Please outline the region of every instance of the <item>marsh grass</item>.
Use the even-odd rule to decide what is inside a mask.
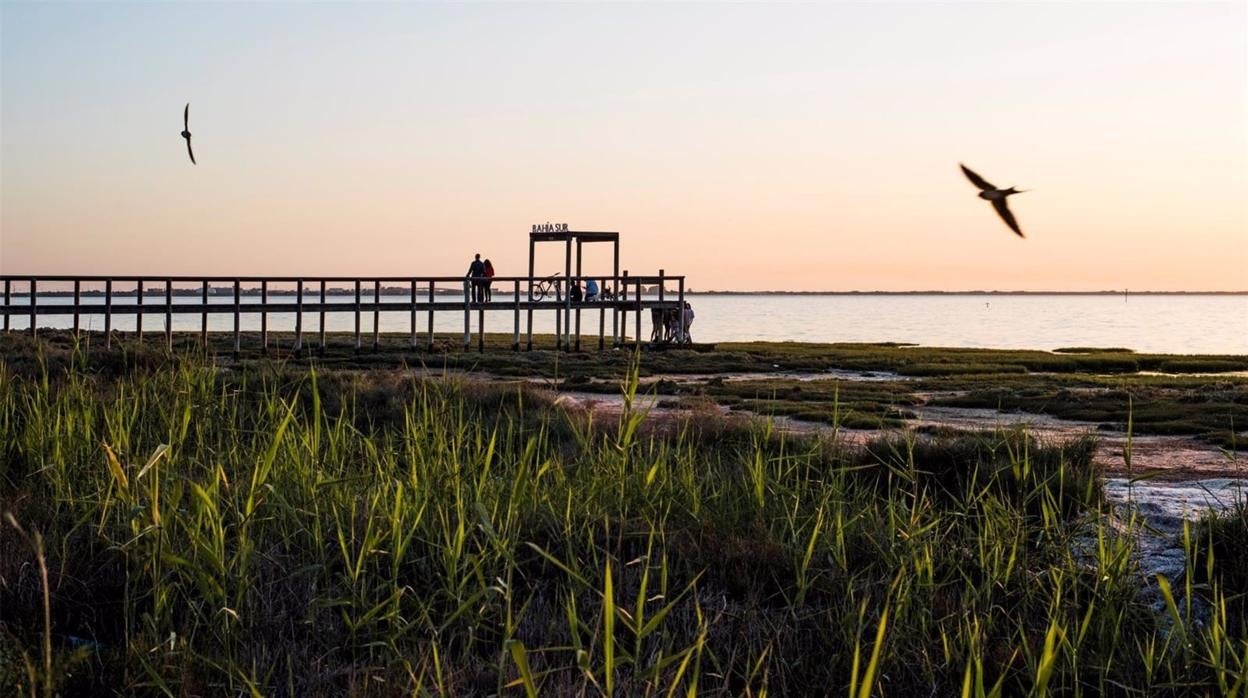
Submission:
[[[1045,444],[1013,430],[946,438],[898,436],[856,452],[828,439],[793,437],[756,420],[723,420],[706,414],[656,427],[635,408],[637,369],[621,384],[625,410],[608,424],[558,406],[550,395],[518,383],[487,384],[450,376],[425,380],[396,371],[335,371],[288,364],[215,365],[203,355],[173,355],[106,366],[72,354],[55,368],[43,357],[17,372],[0,363],[0,507],[12,520],[0,529],[0,688],[15,694],[305,695],[524,694],[690,695],[1131,693],[1154,695],[1242,691],[1248,644],[1216,604],[1211,621],[1198,624],[1186,596],[1174,594],[1168,621],[1149,609],[1131,561],[1131,534],[1109,525],[1088,443]],[[1202,565],[1221,570],[1221,551],[1212,548]],[[1223,578],[1218,591],[1227,598],[1244,592]]]

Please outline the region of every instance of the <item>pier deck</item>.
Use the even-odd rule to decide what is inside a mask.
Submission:
[[[533,348],[533,321],[535,312],[555,315],[558,349],[581,350],[583,315],[598,316],[597,331],[588,333],[599,349],[624,345],[631,320],[636,340],[642,337],[643,318],[653,310],[677,311],[684,306],[684,276],[668,276],[661,270],[658,276],[630,276],[627,271],[617,276],[492,277],[493,301],[473,302],[471,280],[464,277],[278,277],[3,275],[0,309],[4,332],[13,331],[15,317],[32,336],[37,336],[41,318],[70,316],[72,331],[80,333],[85,319],[102,320],[106,346],[111,345],[115,318],[134,318],[134,334],[143,339],[145,318],[156,322],[164,341],[172,348],[175,316],[200,316],[199,339],[206,345],[210,332],[208,316],[231,315],[235,351],[241,350],[242,318],[259,318],[261,343],[267,350],[270,332],[293,332],[295,351],[309,349],[307,334],[318,336],[317,348],[325,348],[327,316],[349,314],[353,319],[355,349],[363,348],[362,319],[372,313],[372,346],[378,346],[380,313],[406,313],[411,347],[433,346],[436,314],[463,315],[463,348],[471,350],[474,319],[478,350],[483,352],[487,318],[510,313],[514,350]],[[601,288],[615,291],[608,299],[574,303],[567,293],[574,281],[584,286],[592,278]]]

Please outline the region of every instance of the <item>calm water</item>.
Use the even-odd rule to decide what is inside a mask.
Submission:
[[[1021,296],[991,295],[819,295],[791,296],[761,295],[693,295],[689,299],[697,314],[691,333],[697,342],[744,340],[827,342],[866,342],[893,341],[935,346],[1051,349],[1074,346],[1122,346],[1145,352],[1213,354],[1248,354],[1248,295],[1212,296],[1029,295]],[[511,332],[514,326],[511,311],[487,312],[486,332]],[[408,312],[382,313],[382,332],[408,332],[410,320]],[[439,311],[435,324],[436,332],[463,332],[463,314]],[[275,332],[294,328],[294,314],[271,314],[268,327]],[[537,334],[554,332],[553,313],[535,313],[533,329]],[[198,331],[200,320],[195,314],[174,317],[175,331]],[[352,315],[328,315],[329,331],[352,331]],[[582,335],[597,335],[598,313],[589,309],[582,314]],[[232,330],[232,315],[216,313],[209,318],[210,330]],[[40,317],[41,326],[67,328],[72,322],[69,316]],[[144,330],[162,331],[163,315],[145,315]],[[116,330],[134,330],[134,315],[113,317]],[[102,316],[83,315],[83,328],[102,330]],[[259,316],[243,315],[243,330],[259,330]],[[317,316],[305,314],[304,331],[316,331]],[[68,298],[39,298],[40,305],[69,304]],[[362,316],[362,331],[372,332],[372,313]],[[417,326],[422,334],[428,325],[425,313],[418,313]],[[26,317],[13,317],[12,328],[26,327]],[[458,302],[454,296],[438,297],[452,307]],[[331,297],[329,301],[350,304],[350,297]],[[495,292],[495,301],[510,300],[510,295]],[[197,303],[196,298],[175,298],[175,302]],[[28,298],[17,295],[12,303],[25,304]],[[133,303],[133,296],[116,299],[117,303]],[[101,298],[84,298],[84,303],[103,303]],[[243,297],[243,304],[258,302],[256,297]],[[230,298],[213,298],[213,302],[229,304]],[[608,336],[612,330],[609,314],[605,322]],[[643,333],[649,333],[649,317],[643,323]]]

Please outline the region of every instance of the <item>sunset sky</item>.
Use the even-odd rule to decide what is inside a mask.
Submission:
[[[960,290],[1246,290],[1248,280],[1248,2],[1100,3],[571,4],[185,3],[0,3],[0,271],[10,274],[462,275],[474,251],[492,259],[501,276],[524,273],[530,224],[567,221],[573,229],[621,231],[623,267],[638,273],[686,274],[693,289]],[[1010,199],[1027,239],[1015,238],[957,169],[962,161],[996,184],[1033,190]],[[180,135],[183,105],[189,101],[197,165],[190,164]],[[537,266],[543,274],[562,269],[561,253],[552,248]],[[594,258],[589,270],[610,270],[607,253]]]

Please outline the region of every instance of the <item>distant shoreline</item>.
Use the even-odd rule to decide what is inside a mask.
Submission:
[[[1237,296],[1248,295],[1248,291],[1076,291],[1006,291],[998,290],[924,291],[722,291],[718,290],[700,291],[687,291],[685,295],[813,295],[856,296],[864,295],[877,296],[931,296],[935,295],[974,296],[994,295],[1017,296],[1031,295],[1042,296],[1119,296],[1123,295],[1200,296]]]
[[[799,291],[765,290],[684,290],[685,296],[1124,296],[1247,296],[1248,290],[1240,291],[1041,291],[975,290],[945,291],[932,290],[898,291]],[[178,297],[201,297],[202,289],[181,288],[172,290],[171,295]],[[386,287],[381,289],[380,296],[397,296],[408,297],[410,291],[405,288]],[[71,297],[75,294],[70,290],[38,291],[38,297]],[[292,289],[269,289],[268,297],[295,297],[298,293]],[[213,297],[232,297],[233,291],[231,287],[213,287],[209,295]],[[355,291],[347,288],[328,288],[326,296],[353,296]],[[102,297],[106,295],[102,289],[81,290],[80,297]],[[241,288],[240,296],[248,297],[261,296],[261,288]],[[144,297],[164,297],[163,287],[145,289]],[[435,295],[463,296],[463,292],[457,289],[436,289]],[[112,297],[136,296],[134,289],[112,291]],[[28,297],[29,293],[13,291],[11,297]],[[646,288],[645,295],[657,295],[657,288]],[[668,289],[666,293],[677,295],[678,289]],[[315,293],[310,290],[304,293]]]

